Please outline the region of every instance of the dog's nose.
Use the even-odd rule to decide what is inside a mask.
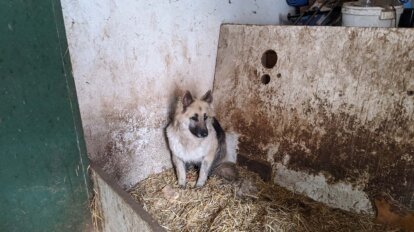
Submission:
[[[202,131],[201,133],[201,137],[207,137],[208,135],[208,131]]]

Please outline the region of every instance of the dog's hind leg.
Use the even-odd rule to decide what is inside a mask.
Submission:
[[[185,188],[186,184],[186,172],[185,163],[177,157],[174,154],[172,157],[173,164],[174,163],[176,174],[177,174],[178,184],[181,188]]]
[[[234,181],[238,179],[238,172],[236,168],[236,164],[231,162],[224,162],[217,165],[212,172],[215,175],[217,175],[229,181]]]

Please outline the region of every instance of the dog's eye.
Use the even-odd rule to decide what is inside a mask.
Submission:
[[[194,121],[198,121],[198,114],[195,114],[194,116],[190,118],[190,119]]]
[[[204,116],[204,120],[207,120],[208,117],[205,113]]]

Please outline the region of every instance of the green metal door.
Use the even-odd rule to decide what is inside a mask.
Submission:
[[[90,225],[90,215],[88,207],[89,181],[87,170],[88,163],[73,79],[63,21],[61,6],[59,0],[41,1],[26,1],[2,0],[0,4],[0,231],[86,231]]]

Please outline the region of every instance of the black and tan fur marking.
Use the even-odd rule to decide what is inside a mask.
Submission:
[[[185,187],[186,183],[186,166],[190,164],[195,164],[200,166],[198,179],[195,187],[203,187],[209,175],[218,175],[228,180],[235,180],[237,177],[237,171],[234,163],[227,161],[225,133],[218,121],[214,116],[214,111],[211,105],[213,98],[210,90],[204,96],[199,99],[194,98],[188,90],[182,98],[181,104],[178,104],[174,118],[167,128],[167,136],[170,149],[172,153],[172,159],[178,179],[178,183],[181,187]]]

